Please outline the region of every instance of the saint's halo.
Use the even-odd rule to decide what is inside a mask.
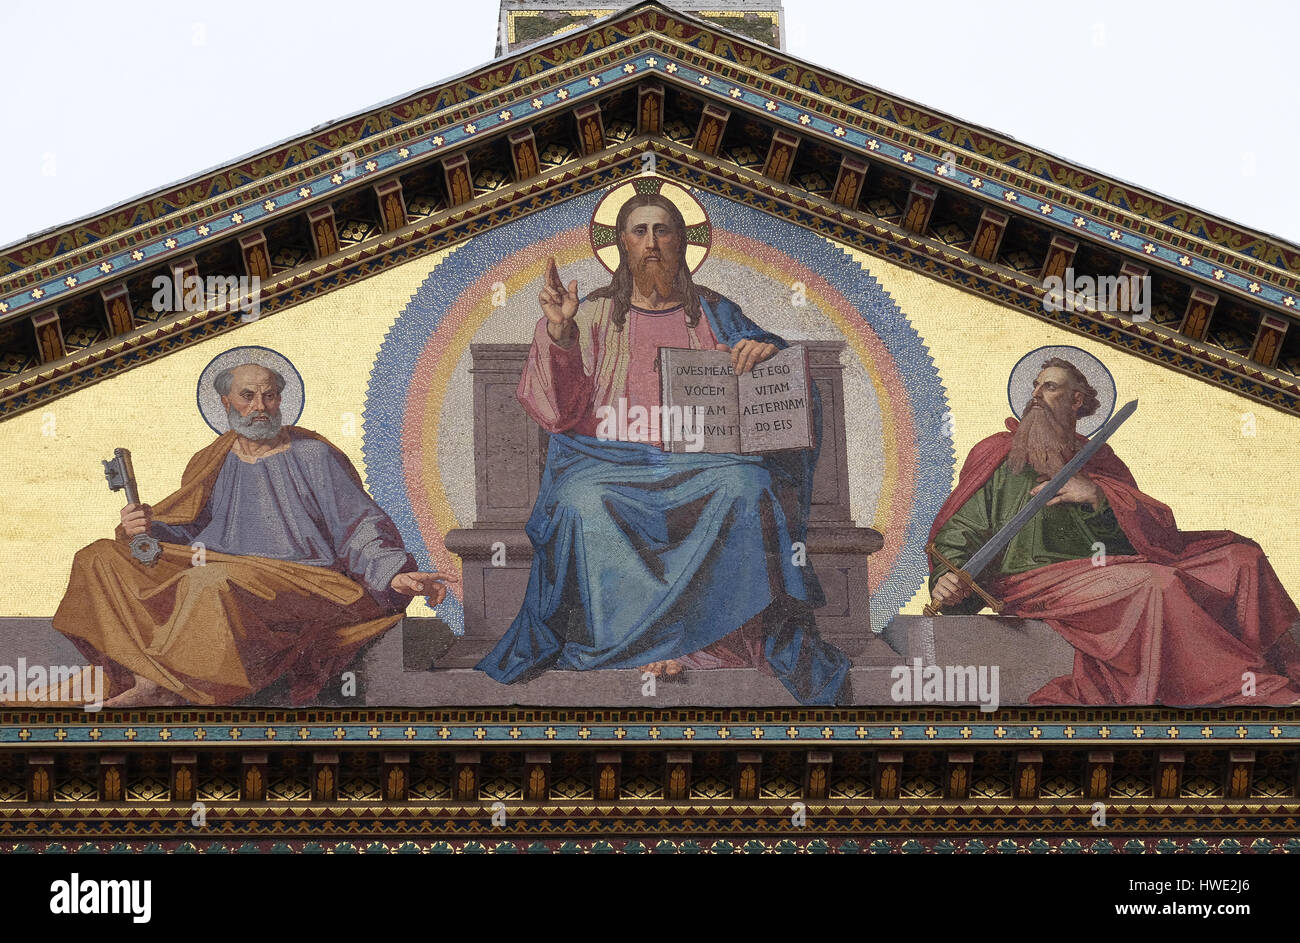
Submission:
[[[198,407],[206,423],[220,435],[231,429],[228,416],[213,385],[215,377],[225,369],[249,363],[257,364],[277,372],[285,379],[285,387],[281,394],[281,415],[283,425],[294,425],[301,415],[304,404],[304,388],[301,376],[292,363],[280,353],[269,348],[258,346],[243,346],[228,350],[214,357],[200,375],[196,392]]]
[[[1108,420],[1113,411],[1116,400],[1116,385],[1110,372],[1100,360],[1088,352],[1073,346],[1044,346],[1030,352],[1020,359],[1012,371],[1008,383],[1008,397],[1010,406],[1017,419],[1021,418],[1023,411],[1033,392],[1033,386],[1044,362],[1052,358],[1059,358],[1072,364],[1081,372],[1095,390],[1099,400],[1099,407],[1092,415],[1078,419],[1076,432],[1089,437]]]

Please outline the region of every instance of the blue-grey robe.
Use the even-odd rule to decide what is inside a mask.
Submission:
[[[404,609],[412,598],[389,589],[392,579],[400,572],[419,570],[413,558],[408,554],[392,521],[346,470],[334,450],[320,439],[294,437],[291,449],[261,458],[255,463],[244,462],[231,451],[225,459],[207,504],[195,520],[187,524],[151,523],[150,533],[159,540],[190,545],[201,544],[206,550],[238,555],[259,556],[333,569],[363,584],[376,601],[388,608]]]

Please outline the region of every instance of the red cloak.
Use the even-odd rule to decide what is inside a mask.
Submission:
[[[1074,673],[1054,680],[1029,699],[1036,704],[1254,704],[1291,704],[1300,699],[1300,651],[1288,633],[1300,615],[1258,544],[1231,531],[1179,531],[1170,507],[1141,492],[1125,463],[1105,443],[1082,470],[1104,493],[1136,555],[1108,557],[1099,567],[1090,558],[1056,563],[1017,575],[985,576],[989,589],[1003,601],[1003,614],[1044,620],[1076,649]],[[930,532],[930,539],[989,478],[1009,453],[1017,420],[1007,419],[1007,430],[980,441],[965,459],[956,488],[940,510]]]

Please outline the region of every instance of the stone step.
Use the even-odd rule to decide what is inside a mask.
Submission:
[[[320,706],[453,706],[482,706],[739,707],[794,706],[796,702],[778,680],[754,669],[687,670],[675,681],[657,680],[653,698],[644,694],[641,673],[633,669],[548,672],[527,683],[502,685],[472,667],[438,668],[456,646],[456,638],[440,619],[408,618],[363,650],[354,666],[358,689],[352,698],[326,690],[317,701]],[[850,675],[854,704],[884,706],[911,704],[940,707],[952,704],[924,700],[924,689],[910,701],[894,701],[897,666],[912,670],[918,658],[921,666],[992,668],[998,666],[998,702],[1004,706],[1027,705],[1029,696],[1053,678],[1072,671],[1073,648],[1044,622],[980,615],[976,616],[897,616],[857,657]],[[20,656],[29,665],[77,665],[85,662],[71,642],[53,629],[49,618],[0,618],[0,666],[15,666]],[[258,706],[285,706],[283,692],[273,687],[246,702]]]
[[[653,699],[642,694],[642,675],[634,669],[548,672],[529,682],[503,686],[465,664],[456,654],[457,639],[439,619],[407,618],[400,627],[371,648],[366,660],[367,704],[379,706],[508,705],[564,706],[723,707],[793,706],[797,703],[777,680],[754,669],[687,670],[678,681],[657,681]],[[993,666],[998,668],[997,704],[1004,706],[1025,705],[1033,693],[1053,678],[1072,671],[1074,649],[1044,622],[993,616],[899,616],[857,656],[851,674],[852,704],[893,707],[902,704],[940,707],[978,704],[980,698],[977,686],[964,701],[944,702],[927,701],[924,683],[913,699],[896,701],[896,666],[913,670],[917,658],[922,666],[965,668],[984,669],[987,694]],[[458,667],[438,668],[450,660]]]

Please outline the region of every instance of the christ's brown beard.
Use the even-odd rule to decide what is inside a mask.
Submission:
[[[633,272],[633,276],[638,292],[647,297],[657,296],[662,299],[669,299],[675,297],[675,267],[666,260],[643,258]]]
[[[1008,458],[1010,470],[1018,475],[1028,463],[1038,474],[1050,477],[1057,473],[1077,450],[1073,421],[1068,403],[1063,415],[1055,413],[1040,401],[1040,408],[1031,408],[1034,401],[1031,399],[1015,432]]]

